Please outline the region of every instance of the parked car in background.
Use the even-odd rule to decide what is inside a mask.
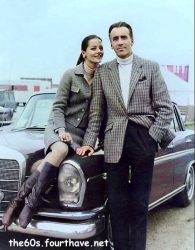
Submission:
[[[17,104],[17,103],[15,99],[14,92],[9,90],[0,89],[0,126],[2,126],[10,124],[14,113],[15,110],[16,112]]]
[[[106,174],[104,167],[104,159],[103,150],[91,156],[83,158],[75,155],[62,162],[59,171],[59,176],[46,191],[42,199],[42,205],[30,224],[25,230],[19,227],[17,220],[8,227],[7,230],[16,232],[48,236],[66,239],[87,239],[98,236],[102,231],[108,233],[108,238],[111,239],[111,235],[109,217],[107,210]],[[19,119],[13,124],[4,128],[0,132],[0,218],[1,218],[9,202],[16,194],[18,189],[27,176],[34,171],[44,157],[44,147],[43,138],[44,132],[55,94],[55,89],[47,92],[34,95],[30,99],[26,105]],[[173,102],[174,118],[170,128],[176,133],[176,137],[169,145],[166,150],[160,149],[156,154],[151,194],[150,199],[149,210],[155,207],[169,199],[174,197],[174,201],[179,205],[184,207],[189,205],[192,202],[194,194],[194,131],[185,129],[181,116],[176,104]]]
[[[12,112],[16,110],[17,106],[17,103],[15,99],[14,92],[10,90],[8,90],[0,89],[0,106],[6,108],[8,108],[12,110]]]
[[[11,122],[11,120],[13,116],[13,110],[9,108],[7,108],[0,106],[0,126],[6,125],[4,124],[7,122]]]

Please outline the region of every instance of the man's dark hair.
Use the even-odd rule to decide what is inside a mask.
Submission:
[[[113,28],[126,27],[129,31],[130,36],[133,40],[133,32],[132,28],[128,23],[124,22],[118,22],[113,24],[112,24],[109,29],[109,36],[110,38],[110,34]]]

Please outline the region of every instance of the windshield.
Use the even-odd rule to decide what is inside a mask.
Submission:
[[[31,97],[26,106],[24,110],[19,118],[16,122],[14,128],[14,129],[33,128],[45,128],[47,124],[49,116],[52,106],[55,95],[54,93],[44,93],[46,94],[41,94]]]

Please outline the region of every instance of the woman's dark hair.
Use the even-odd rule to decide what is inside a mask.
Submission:
[[[96,35],[90,35],[86,37],[85,37],[82,42],[81,45],[81,49],[82,51],[86,51],[86,50],[88,46],[89,41],[92,39],[98,39],[102,41],[102,39]],[[84,61],[82,54],[83,53],[81,53],[78,59],[77,64],[77,65]]]
[[[110,38],[110,34],[113,28],[125,27],[129,30],[129,34],[132,40],[133,40],[133,32],[132,28],[128,23],[124,22],[119,22],[112,24],[109,29],[109,36]]]

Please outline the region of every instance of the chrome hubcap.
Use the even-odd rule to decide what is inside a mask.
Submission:
[[[186,182],[186,185],[188,198],[190,201],[193,197],[194,191],[194,186],[195,182],[194,177],[194,168],[191,166],[188,171]]]

